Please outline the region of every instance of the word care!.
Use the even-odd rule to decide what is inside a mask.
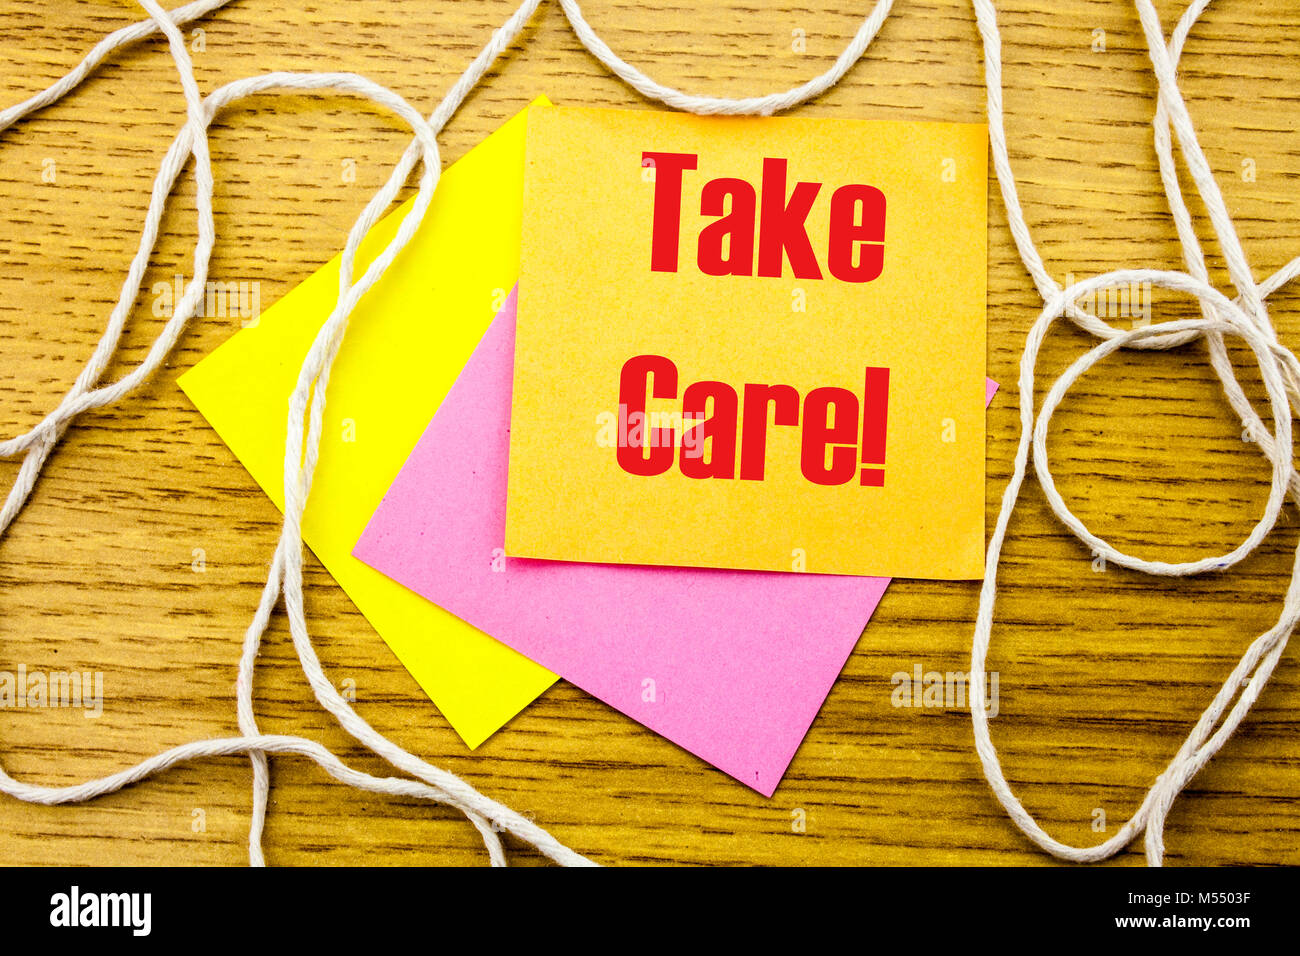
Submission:
[[[986,132],[982,125],[692,116],[657,112],[534,107],[528,119],[505,550],[511,556],[577,561],[952,579],[979,577],[983,562]]]
[[[812,390],[802,402],[797,391],[789,385],[748,384],[744,386],[744,419],[740,429],[738,391],[721,381],[694,382],[682,391],[680,443],[675,429],[652,427],[645,407],[648,394],[660,399],[676,399],[678,390],[678,369],[664,356],[642,355],[625,362],[620,379],[620,439],[616,458],[621,468],[629,474],[647,476],[661,475],[673,466],[680,445],[680,473],[693,478],[734,478],[737,474],[737,435],[739,430],[739,476],[741,480],[763,481],[766,473],[766,445],[769,417],[779,426],[801,426],[800,470],[806,479],[820,485],[842,485],[858,475],[858,462],[884,462],[889,369],[866,368],[862,402],[851,390],[826,386]],[[882,468],[868,467],[861,470],[861,485],[881,486],[885,477]],[[705,451],[711,442],[711,459],[706,460]]]

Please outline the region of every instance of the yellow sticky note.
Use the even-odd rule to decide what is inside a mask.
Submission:
[[[505,552],[531,558],[948,579],[979,578],[983,562],[986,230],[986,129],[984,125],[779,118],[721,118],[643,111],[554,108],[529,114]]]
[[[330,378],[319,461],[303,523],[303,538],[468,745],[475,748],[553,683],[557,676],[352,557],[351,552],[364,527],[517,279],[526,114],[520,113],[445,171],[422,225],[394,263],[356,308]],[[288,400],[311,342],[338,300],[339,260],[337,256],[180,378],[180,386],[279,508],[283,509],[283,461]],[[392,238],[413,203],[413,198],[376,225],[360,247],[354,274],[359,275]]]

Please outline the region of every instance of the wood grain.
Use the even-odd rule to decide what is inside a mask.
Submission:
[[[356,682],[360,713],[387,735],[539,821],[565,842],[603,863],[772,864],[1035,864],[1047,861],[1009,823],[983,781],[965,712],[891,707],[895,671],[966,669],[977,586],[903,581],[891,587],[775,796],[766,800],[563,682],[476,752],[469,753],[328,575],[312,563],[307,608],[328,674]],[[0,668],[102,670],[107,701],[97,721],[71,710],[0,710],[0,762],[20,780],[70,784],[199,736],[234,733],[234,667],[278,528],[278,514],[177,388],[174,378],[235,331],[237,319],[193,322],[164,371],[118,407],[83,416],[55,453],[28,508],[0,544]],[[1293,509],[1256,555],[1226,574],[1173,583],[1093,565],[1091,556],[1052,520],[1040,492],[1029,491],[1012,526],[990,666],[1000,672],[1000,714],[992,726],[1009,775],[1028,806],[1060,840],[1094,843],[1125,820],[1247,645],[1276,618],[1299,533]],[[164,45],[154,39],[117,55],[77,93],[0,138],[0,434],[24,431],[53,405],[91,351],[134,251],[152,177],[184,108]],[[1149,127],[1154,88],[1132,6],[1112,0],[1003,1],[1007,124],[1027,215],[1051,272],[1081,276],[1125,265],[1178,266],[1176,237],[1160,193]],[[1163,355],[1121,354],[1084,378],[1057,419],[1052,438],[1062,490],[1084,520],[1117,543],[1166,559],[1229,550],[1263,509],[1269,471],[1228,411],[1198,345]],[[213,130],[218,235],[213,278],[259,282],[268,304],[331,256],[407,141],[388,116],[344,98],[269,96],[228,111]],[[1300,252],[1299,10],[1284,0],[1219,0],[1193,32],[1181,72],[1191,111],[1259,278]],[[268,69],[350,69],[391,87],[428,111],[513,7],[511,0],[316,0],[308,5],[241,0],[205,20],[196,65],[201,89]],[[777,0],[655,4],[586,0],[587,17],[615,49],[672,85],[735,96],[789,87],[828,67],[868,5]],[[250,775],[243,758],[188,765],[86,806],[43,808],[0,799],[0,864],[238,864],[244,861]],[[1169,863],[1300,863],[1300,662],[1292,647],[1247,722],[1177,804],[1167,825]],[[353,793],[300,759],[276,759],[267,856],[277,864],[471,864],[485,859],[473,829],[444,808]],[[977,121],[983,118],[982,59],[970,7],[960,0],[905,0],[843,83],[799,115]],[[648,107],[579,47],[556,4],[547,4],[442,137],[448,163],[541,92],[559,103]],[[1,104],[15,103],[64,74],[102,35],[142,14],[121,0],[0,0]],[[1039,302],[1013,250],[999,199],[990,201],[989,374],[1008,385]],[[257,687],[264,730],[312,735],[364,769],[380,770],[313,704],[278,618],[262,658]],[[184,178],[145,286],[186,271],[194,235],[192,177]],[[1014,386],[990,410],[988,509],[992,521],[1018,433]],[[143,296],[112,376],[140,360],[159,324]],[[1091,343],[1081,332],[1060,331],[1044,350],[1044,375],[1059,371]],[[1300,339],[1300,296],[1283,290],[1272,301],[1282,340]],[[1190,302],[1157,294],[1158,318],[1194,315]],[[1199,203],[1193,201],[1221,288],[1227,285]],[[357,161],[354,185],[339,176],[347,158]],[[806,31],[806,53],[792,51],[792,31]],[[1161,2],[1169,27],[1179,4]]]

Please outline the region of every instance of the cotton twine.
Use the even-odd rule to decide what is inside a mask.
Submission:
[[[985,681],[1001,551],[1032,453],[1035,474],[1054,514],[1092,552],[1123,567],[1155,575],[1182,576],[1226,569],[1250,554],[1273,529],[1288,492],[1300,504],[1300,483],[1291,458],[1291,409],[1300,410],[1300,362],[1277,338],[1266,311],[1267,296],[1300,274],[1300,256],[1258,285],[1202,150],[1177,83],[1176,69],[1187,35],[1210,0],[1191,2],[1167,42],[1151,0],[1135,0],[1159,89],[1152,128],[1161,178],[1182,247],[1186,271],[1137,268],[1106,272],[1064,288],[1049,275],[1028,228],[1011,169],[1003,120],[1001,46],[993,0],[972,0],[984,51],[988,119],[995,169],[1017,250],[1045,305],[1027,338],[1019,376],[1021,432],[1011,477],[991,539],[972,646],[970,706],[978,755],[993,792],[1018,827],[1040,848],[1069,861],[1092,862],[1111,857],[1144,832],[1147,862],[1162,863],[1164,820],[1179,793],[1232,734],[1263,690],[1300,616],[1300,548],[1278,623],[1251,645],[1134,814],[1113,837],[1091,848],[1065,845],[1047,834],[1018,800],[1005,777],[988,729]],[[0,792],[37,804],[75,803],[110,793],[178,763],[211,756],[248,755],[253,777],[249,854],[252,865],[264,865],[261,843],[269,793],[269,754],[306,756],[335,778],[358,789],[437,802],[456,808],[478,829],[493,866],[507,863],[499,832],[508,832],[562,865],[592,865],[532,822],[388,740],[354,711],[325,675],[309,634],[304,611],[302,518],[316,465],[330,372],[355,305],[377,282],[422,222],[440,178],[437,136],[499,55],[516,39],[541,2],[526,0],[494,34],[427,120],[398,94],[355,74],[273,72],[234,81],[202,97],[180,28],[226,5],[231,0],[198,0],[167,12],[154,0],[137,0],[149,17],[104,37],[72,71],[44,91],[0,113],[0,133],[72,91],[115,51],[159,32],[166,38],[186,102],[186,121],[172,142],[155,179],[137,253],[95,351],[58,406],[27,432],[0,443],[0,457],[23,457],[17,476],[0,512],[0,536],[22,510],[52,449],[78,414],[114,403],[148,380],[168,355],[203,296],[216,235],[212,208],[213,182],[206,131],[219,111],[242,99],[275,90],[324,91],[365,98],[389,110],[411,128],[415,138],[351,229],[343,252],[337,303],[307,352],[289,406],[284,466],[285,519],[259,605],[245,636],[236,683],[239,736],[195,741],[168,750],[109,776],[66,787],[43,787],[16,781],[0,768]],[[1088,529],[1059,494],[1051,474],[1046,437],[1052,415],[1078,377],[1119,348],[1170,349],[1203,337],[1229,403],[1272,467],[1272,486],[1263,515],[1244,541],[1226,554],[1183,563],[1166,563],[1123,553]],[[263,634],[282,596],[302,670],[319,703],[357,740],[407,776],[381,778],[350,768],[319,743],[300,736],[260,734],[253,710],[253,671]],[[193,276],[143,361],[116,382],[100,384],[140,290],[168,198],[190,157],[194,159],[198,227]],[[796,106],[836,85],[867,50],[892,10],[894,0],[878,0],[831,69],[792,90],[739,100],[697,95],[662,85],[617,55],[588,24],[576,0],[559,2],[578,39],[598,60],[639,93],[675,109],[708,115],[773,114]],[[1080,308],[1079,297],[1137,281],[1194,297],[1203,316],[1121,331]],[[1034,408],[1035,373],[1040,348],[1053,323],[1065,316],[1101,341],[1055,380],[1037,413]],[[1212,286],[1172,159],[1174,137],[1213,228],[1237,295],[1232,301]],[[359,277],[354,275],[355,254],[362,239],[390,206],[418,164],[421,170],[416,200],[392,241]],[[1242,339],[1257,362],[1271,404],[1271,432],[1247,400],[1226,352],[1225,335]]]

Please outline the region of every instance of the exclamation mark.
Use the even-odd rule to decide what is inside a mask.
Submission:
[[[889,387],[889,368],[867,367],[865,373],[861,459],[863,465],[883,466],[885,462]],[[861,486],[883,487],[884,482],[884,467],[865,467],[861,470],[860,481]]]

